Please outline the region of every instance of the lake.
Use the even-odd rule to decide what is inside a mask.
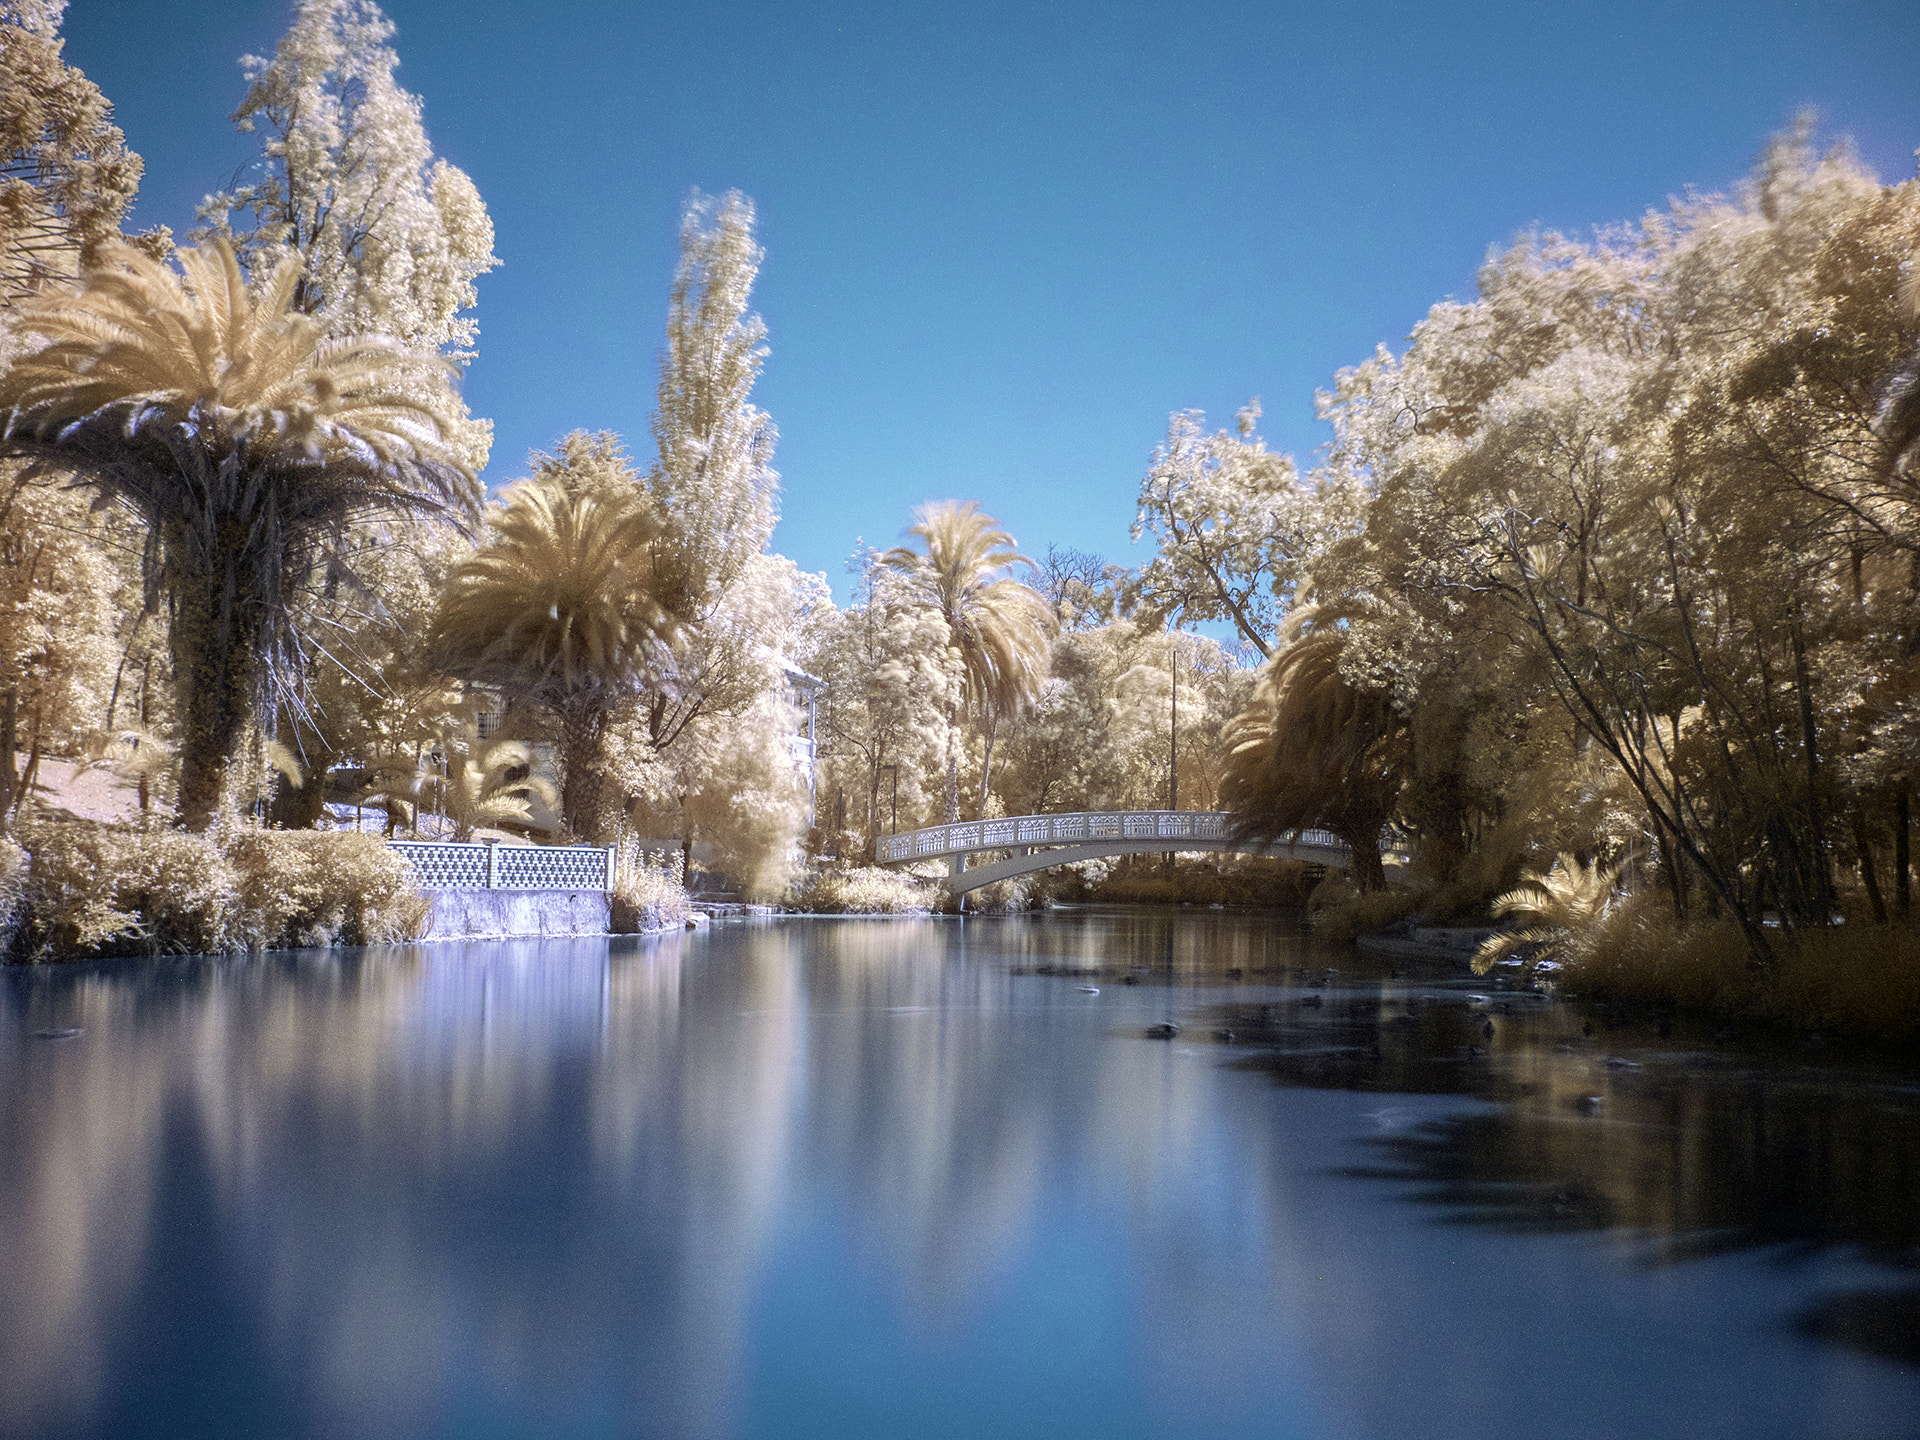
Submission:
[[[1676,1028],[1658,1016],[1594,1013],[1440,969],[1407,971],[1301,935],[1290,917],[1082,910],[1012,918],[783,919],[645,939],[458,944],[0,971],[0,1434],[9,1437],[1260,1437],[1683,1437],[1920,1437],[1920,1082],[1907,1073],[1811,1045]]]

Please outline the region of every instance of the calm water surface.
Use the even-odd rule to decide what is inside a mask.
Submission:
[[[1063,912],[1012,920],[782,921],[644,941],[526,942],[7,971],[0,975],[0,1436],[779,1437],[1846,1437],[1920,1437],[1920,1091],[1912,1077],[1802,1049],[1762,1055],[1627,1018],[1595,1025],[1562,1004],[1388,967],[1296,936],[1275,918]]]

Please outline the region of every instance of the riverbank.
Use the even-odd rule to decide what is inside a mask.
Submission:
[[[1570,998],[1608,1012],[1635,1013],[1657,1026],[1688,1018],[1717,1033],[1760,1031],[1802,1040],[1858,1042],[1879,1053],[1920,1044],[1920,926],[1843,926],[1797,937],[1781,936],[1770,964],[1754,963],[1745,938],[1732,924],[1698,925],[1683,931],[1643,924],[1611,926],[1581,940],[1571,940],[1535,970]],[[1481,944],[1498,928],[1403,926],[1354,938],[1357,951],[1378,959],[1457,965],[1464,974]],[[1510,961],[1495,968],[1489,980],[1504,983],[1518,978],[1524,967]]]

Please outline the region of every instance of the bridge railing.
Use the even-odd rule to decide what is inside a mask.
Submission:
[[[1225,812],[1155,810],[1018,816],[932,826],[897,835],[879,837],[876,848],[882,864],[980,851],[1107,841],[1200,841],[1200,848],[1218,849],[1230,839],[1234,816]],[[1278,843],[1346,850],[1345,842],[1324,830],[1305,830]],[[1178,842],[1160,848],[1180,850]]]
[[[390,842],[389,848],[409,862],[416,883],[422,890],[612,890],[614,881],[615,850],[610,847],[574,846],[570,847],[441,842]]]

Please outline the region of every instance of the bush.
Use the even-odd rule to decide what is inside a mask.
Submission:
[[[423,928],[431,903],[411,885],[405,866],[376,836],[241,829],[224,843],[211,836],[187,834],[155,823],[110,825],[76,822],[43,822],[22,828],[20,838],[32,860],[22,889],[21,920],[12,938],[12,958],[61,960],[97,956],[236,951],[291,946],[375,943],[416,938]]]
[[[1041,872],[1049,898],[1075,903],[1216,905],[1258,908],[1298,908],[1305,905],[1318,869],[1296,860],[1261,857],[1235,857],[1218,860],[1182,858],[1168,877],[1163,861],[1157,857],[1083,862],[1067,870]]]
[[[1790,937],[1779,932],[1775,963],[1771,969],[1752,967],[1745,938],[1732,922],[1708,921],[1680,926],[1660,892],[1648,891],[1616,903],[1603,919],[1569,938],[1563,977],[1566,987],[1586,996],[1676,1008],[1784,1027],[1810,1027],[1892,1042],[1920,1036],[1920,928],[1856,923]]]
[[[671,875],[644,865],[622,865],[616,878],[615,889],[609,894],[610,928],[615,934],[638,934],[683,926],[693,913],[688,893],[681,883]]]
[[[1348,940],[1384,929],[1403,919],[1415,909],[1420,898],[1411,890],[1393,887],[1361,894],[1343,872],[1330,872],[1309,898],[1312,931],[1316,936],[1333,940]]]
[[[784,902],[791,908],[812,913],[883,914],[922,914],[941,909],[942,897],[937,886],[905,874],[877,867],[852,867],[841,869],[821,869],[808,872],[791,884]]]
[[[356,945],[416,938],[422,933],[432,902],[412,886],[407,865],[376,835],[346,832],[242,830],[226,852],[241,890],[230,948],[286,948],[341,944]]]
[[[990,883],[968,893],[965,898],[967,910],[981,914],[1002,914],[1022,912],[1033,908],[1043,882],[1043,872],[1035,872]]]

